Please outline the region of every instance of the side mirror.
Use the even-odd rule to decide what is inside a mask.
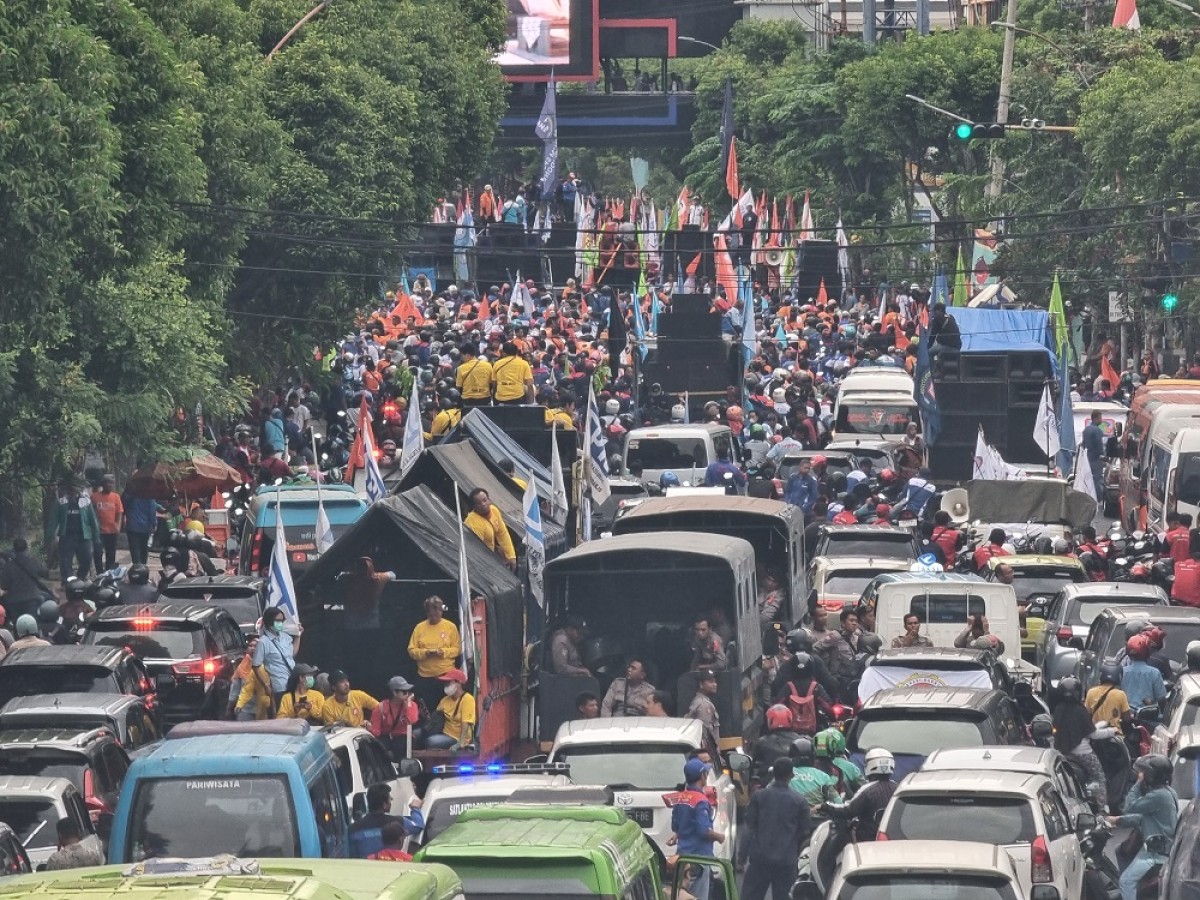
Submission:
[[[351,803],[351,818],[356,821],[364,817],[367,813],[367,803],[365,793],[361,792],[353,795]]]
[[[753,762],[752,757],[744,753],[736,752],[730,752],[727,756],[727,762],[728,766],[733,773],[740,775],[744,774],[750,771]]]
[[[1136,710],[1135,717],[1139,721],[1145,723],[1157,723],[1161,717],[1161,713],[1159,707],[1154,705],[1140,707]]]
[[[404,778],[412,778],[420,775],[423,771],[423,766],[421,761],[417,759],[406,758],[400,760],[396,767],[399,777]]]
[[[1026,615],[1031,617],[1045,619],[1047,616],[1047,608],[1045,604],[1041,603],[1030,603],[1027,608]]]
[[[1097,823],[1096,817],[1093,813],[1087,812],[1082,812],[1077,815],[1075,822],[1075,830],[1078,832],[1088,831],[1094,829]]]

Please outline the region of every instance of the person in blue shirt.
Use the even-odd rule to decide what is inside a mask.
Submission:
[[[706,776],[710,768],[709,764],[698,758],[689,758],[684,765],[685,790],[676,794],[676,801],[672,809],[672,835],[667,844],[676,847],[680,855],[714,857],[714,843],[724,843],[725,835],[714,828],[715,812],[704,791]],[[687,891],[700,900],[707,899],[710,870],[705,867],[694,873]]]
[[[1122,815],[1107,817],[1108,823],[1115,827],[1132,827],[1140,829],[1143,837],[1143,846],[1121,874],[1119,884],[1122,900],[1137,900],[1139,880],[1152,868],[1165,862],[1173,841],[1178,820],[1178,796],[1170,784],[1173,772],[1172,764],[1164,755],[1149,755],[1139,758],[1134,765],[1137,781],[1127,794]]]
[[[286,448],[286,431],[284,423],[282,409],[274,408],[263,426],[263,436],[264,448],[269,448],[281,454]]]
[[[129,544],[131,563],[147,564],[148,560],[150,538],[157,528],[157,504],[153,499],[131,496],[127,489],[122,498],[125,514],[125,529]]]
[[[285,632],[285,612],[277,607],[270,607],[264,611],[262,618],[262,633],[251,660],[252,667],[264,666],[271,682],[271,689],[276,709],[280,699],[286,691],[289,677],[295,666],[293,638]]]
[[[425,822],[420,799],[414,797],[410,804],[411,814],[401,817],[391,815],[391,787],[386,781],[369,785],[366,793],[367,813],[352,823],[349,829],[349,854],[351,858],[366,859],[383,848],[384,844],[382,830],[388,823],[395,822],[400,824],[407,836],[417,836],[424,830]]]
[[[1121,678],[1121,686],[1132,708],[1155,705],[1159,704],[1167,694],[1161,672],[1148,662],[1152,649],[1151,639],[1146,634],[1136,634],[1126,641],[1126,653],[1128,661]]]
[[[706,487],[724,487],[728,484],[727,474],[731,478],[738,494],[745,494],[747,486],[747,478],[740,468],[730,460],[730,452],[728,448],[722,447],[717,450],[717,460],[708,465],[705,472],[704,483]]]
[[[803,511],[806,519],[811,516],[814,504],[819,494],[819,486],[817,480],[811,473],[811,465],[809,459],[802,459],[796,472],[791,475],[785,485],[783,498],[786,503],[797,506]]]
[[[893,509],[893,514],[897,511],[896,507],[902,506],[905,510],[910,510],[920,516],[935,493],[935,488],[930,480],[931,474],[928,468],[920,468],[916,476],[910,478],[899,501]]]

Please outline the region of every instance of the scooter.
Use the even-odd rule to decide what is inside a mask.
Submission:
[[[1121,872],[1133,858],[1118,847],[1116,864],[1104,851],[1112,835],[1111,827],[1101,820],[1080,839],[1080,847],[1084,857],[1086,867],[1083,880],[1084,896],[1094,900],[1120,900],[1119,880]],[[1138,883],[1137,892],[1138,900],[1158,900],[1162,865],[1156,865],[1147,872]]]
[[[790,892],[790,900],[824,900],[843,849],[853,840],[853,822],[831,817],[820,822],[813,832],[809,844],[802,852],[799,859],[798,876]]]

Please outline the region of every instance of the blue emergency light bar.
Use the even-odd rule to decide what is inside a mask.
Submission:
[[[435,777],[447,777],[484,775],[495,776],[514,774],[560,774],[569,776],[570,766],[565,763],[510,763],[491,762],[487,763],[460,763],[452,765],[442,765],[431,767],[430,774]]]

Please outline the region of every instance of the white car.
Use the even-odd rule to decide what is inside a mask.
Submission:
[[[394,763],[381,743],[365,728],[342,725],[331,725],[321,729],[338,763],[338,779],[346,798],[347,807],[356,815],[366,814],[366,791],[371,785],[382,782],[390,785],[393,815],[398,815],[409,806],[416,793],[411,777],[421,772],[421,764],[415,760],[402,760],[399,767]]]
[[[1200,724],[1200,674],[1188,674],[1180,675],[1176,686],[1168,697],[1162,718],[1151,736],[1151,753],[1170,756],[1175,748],[1178,737],[1184,729]]]
[[[601,785],[613,789],[614,805],[623,808],[629,817],[639,824],[665,859],[677,851],[667,843],[671,836],[672,805],[668,797],[684,784],[683,769],[689,755],[699,751],[703,744],[703,727],[697,719],[640,717],[573,720],[561,724],[549,756],[549,762],[569,764],[571,781],[578,785]],[[733,859],[736,835],[736,796],[734,783],[718,762],[708,771],[706,791],[714,807],[714,830],[725,834],[725,841],[714,846],[717,858]]]
[[[1007,850],[1026,893],[1039,886],[1052,886],[1063,900],[1081,897],[1085,866],[1078,838],[1064,800],[1053,781],[1044,775],[1010,772],[953,770],[913,773],[898,786],[881,819],[880,832],[889,841],[964,840],[996,845]]]
[[[1200,726],[1188,726],[1178,733],[1169,757],[1173,765],[1172,786],[1175,790],[1178,798],[1178,810],[1181,815],[1190,802],[1200,794]]]
[[[562,772],[554,772],[555,767],[532,764],[468,766],[469,771],[460,771],[458,766],[435,767],[433,779],[426,790],[423,800],[423,810],[426,826],[417,843],[422,846],[444,831],[457,820],[460,813],[472,808],[499,805],[510,799],[513,794],[529,788],[560,788],[571,783],[564,766]],[[513,771],[526,767],[528,772]],[[447,773],[440,772],[441,768],[451,770]]]
[[[849,556],[827,557],[821,556],[812,558],[809,564],[809,580],[812,590],[808,608],[822,607],[835,617],[839,615],[843,606],[847,604],[856,605],[864,589],[876,575],[891,571],[900,572],[909,570],[911,563],[906,559]]]
[[[30,862],[35,868],[45,863],[57,849],[57,823],[62,819],[72,819],[77,823],[85,836],[94,835],[95,831],[82,797],[70,781],[64,778],[9,775],[0,777],[0,822],[9,825],[22,845]]]
[[[1012,862],[1002,849],[992,844],[964,841],[906,840],[881,842],[851,843],[845,849],[827,896],[831,900],[863,900],[867,898],[893,898],[909,900],[1013,900],[1069,900],[1045,890],[1026,891]]]

